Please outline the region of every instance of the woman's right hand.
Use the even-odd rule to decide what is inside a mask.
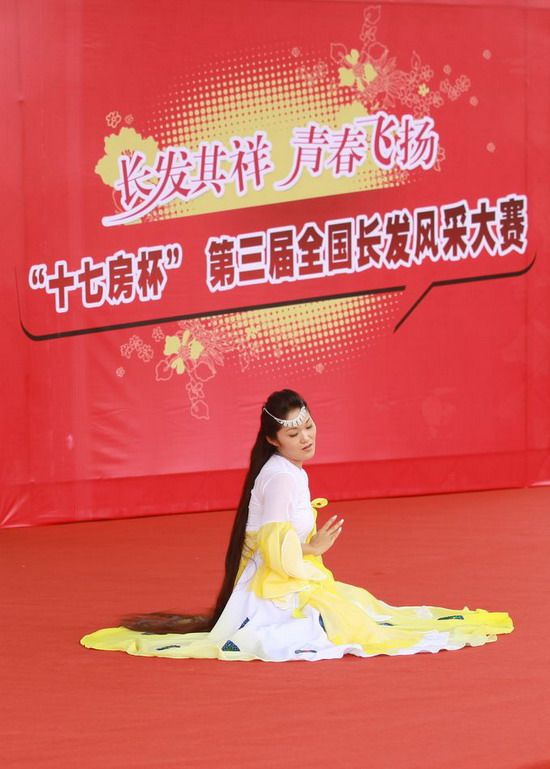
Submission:
[[[338,516],[334,515],[323,525],[311,539],[309,543],[302,546],[304,555],[310,554],[317,555],[321,555],[330,549],[341,533],[344,519],[337,520]]]

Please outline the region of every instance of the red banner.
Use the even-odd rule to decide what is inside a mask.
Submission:
[[[313,477],[318,492],[336,497],[425,492],[545,482],[549,479],[548,438],[550,426],[548,348],[547,184],[550,13],[547,5],[360,4],[353,2],[193,2],[179,3],[93,2],[8,3],[5,49],[8,72],[5,93],[9,179],[3,202],[10,221],[2,295],[6,374],[1,388],[5,413],[3,521],[9,525],[234,506],[262,402],[271,390],[291,385],[305,394],[322,431]]]

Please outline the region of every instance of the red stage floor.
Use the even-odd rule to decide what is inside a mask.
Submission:
[[[346,515],[345,533],[325,560],[338,579],[362,586],[392,604],[428,604],[509,611],[517,630],[487,646],[431,655],[274,664],[141,658],[82,649],[77,641],[85,632],[113,624],[124,612],[174,608],[200,610],[212,603],[219,581],[230,520],[229,513],[209,513],[0,531],[1,544],[3,709],[0,731],[0,765],[8,769],[314,769],[550,769],[550,488],[337,503],[328,509]]]

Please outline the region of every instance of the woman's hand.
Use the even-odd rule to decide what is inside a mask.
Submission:
[[[338,516],[334,514],[311,539],[309,543],[302,545],[302,550],[304,555],[312,554],[313,555],[321,555],[330,549],[340,534],[342,530],[344,519],[337,520]]]

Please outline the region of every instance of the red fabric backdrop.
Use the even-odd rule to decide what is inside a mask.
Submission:
[[[2,207],[6,215],[1,296],[3,359],[1,520],[8,526],[229,507],[235,504],[263,400],[271,390],[290,385],[306,395],[319,426],[319,448],[311,473],[313,494],[344,498],[550,483],[550,329],[548,244],[549,4],[455,4],[257,1],[180,3],[93,0],[3,3],[5,161],[7,172]]]

